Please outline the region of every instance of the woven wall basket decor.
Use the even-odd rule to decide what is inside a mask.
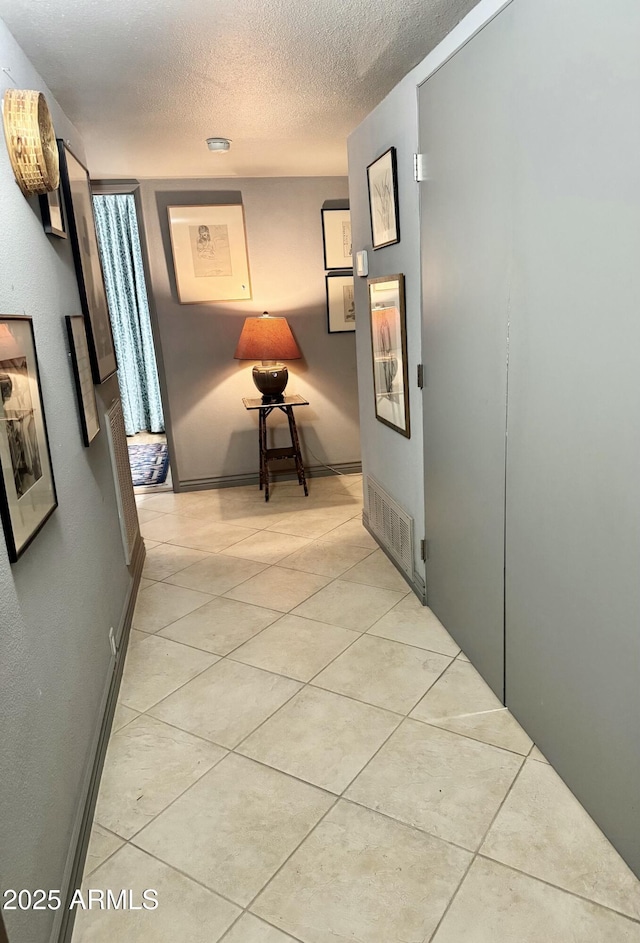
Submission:
[[[25,196],[44,193],[55,190],[59,185],[59,161],[54,129],[47,103],[43,94],[37,91],[29,90],[8,89],[4,94],[3,105],[3,119],[5,138],[12,167],[17,183]]]

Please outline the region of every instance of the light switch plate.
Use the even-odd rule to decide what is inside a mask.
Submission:
[[[368,256],[366,250],[361,250],[356,253],[356,274],[361,277],[366,277],[368,274]]]

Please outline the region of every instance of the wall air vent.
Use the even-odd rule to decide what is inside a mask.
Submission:
[[[139,524],[131,474],[121,400],[117,397],[106,411],[108,437],[116,489],[116,494],[123,544],[125,552],[125,562],[129,565],[139,533]]]
[[[367,475],[366,488],[369,526],[388,552],[397,562],[400,568],[411,578],[413,577],[414,539],[414,521],[375,480]]]

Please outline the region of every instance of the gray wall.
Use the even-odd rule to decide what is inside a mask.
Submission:
[[[310,399],[310,406],[299,411],[298,419],[306,465],[359,463],[360,457],[354,334],[327,334],[324,269],[320,210],[324,200],[348,196],[345,177],[252,179],[224,178],[148,181],[141,182],[143,221],[149,255],[150,289],[156,312],[156,336],[165,372],[168,414],[172,432],[174,477],[183,486],[209,484],[257,473],[257,444],[256,417],[246,412],[240,399],[257,394],[251,378],[252,363],[236,361],[232,358],[245,317],[263,313],[286,316],[298,341],[304,360],[290,362],[288,391],[300,393]],[[177,300],[167,225],[166,205],[231,201],[239,197],[244,204],[252,293],[252,301],[181,306]],[[283,441],[284,428],[278,428],[279,438]]]
[[[105,432],[101,432],[88,451],[83,447],[65,332],[64,315],[81,313],[69,243],[44,235],[36,197],[27,201],[15,184],[3,140],[0,151],[0,313],[32,315],[59,507],[17,564],[9,565],[4,540],[0,534],[0,757],[0,887],[5,888],[64,888],[65,871],[101,718],[102,702],[113,664],[108,641],[109,627],[119,625],[131,582],[124,560]],[[81,155],[79,136],[0,21],[0,64],[9,70],[17,86],[45,91],[58,135],[69,139]],[[49,939],[55,913],[17,915],[7,911],[5,918],[12,943],[40,943]],[[99,390],[106,404],[118,393],[115,378]],[[0,92],[8,85],[3,71]]]
[[[413,155],[417,148],[417,128],[414,87],[413,94],[390,94],[348,139],[349,186],[354,252],[367,249],[370,278],[398,273],[405,274],[411,438],[407,439],[375,419],[371,343],[369,320],[367,279],[356,277],[357,352],[363,473],[374,477],[415,520],[414,572],[424,582],[424,563],[420,560],[419,543],[424,534],[424,510],[422,400],[416,381],[417,366],[421,361],[419,209],[413,171]],[[397,149],[400,240],[398,244],[372,251],[366,167],[392,145]]]

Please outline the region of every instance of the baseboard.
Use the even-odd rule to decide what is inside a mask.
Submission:
[[[362,522],[364,527],[374,539],[390,561],[407,582],[410,587],[423,605],[426,605],[426,585],[424,580],[414,569],[411,577],[400,567],[394,557],[380,540],[377,534],[373,531],[369,525],[368,516],[365,510],[362,511]]]
[[[70,943],[76,911],[69,908],[74,891],[81,886],[86,857],[93,823],[93,817],[121,679],[126,655],[134,610],[145,558],[144,540],[138,536],[129,568],[132,578],[131,586],[123,610],[118,633],[119,644],[103,699],[102,719],[97,730],[92,753],[93,760],[88,769],[85,781],[84,798],[79,807],[75,826],[73,831],[68,862],[63,887],[65,891],[64,906],[57,913],[58,919],[54,924],[50,939],[51,943]]]
[[[182,492],[253,485],[259,486],[259,474],[253,473],[208,478],[180,480],[174,483],[174,491]],[[362,474],[362,462],[351,462],[349,463],[337,463],[331,467],[320,465],[305,467],[305,474],[308,479],[331,476],[337,474]],[[297,480],[297,475],[295,469],[288,469],[277,472],[273,475],[273,480]]]

